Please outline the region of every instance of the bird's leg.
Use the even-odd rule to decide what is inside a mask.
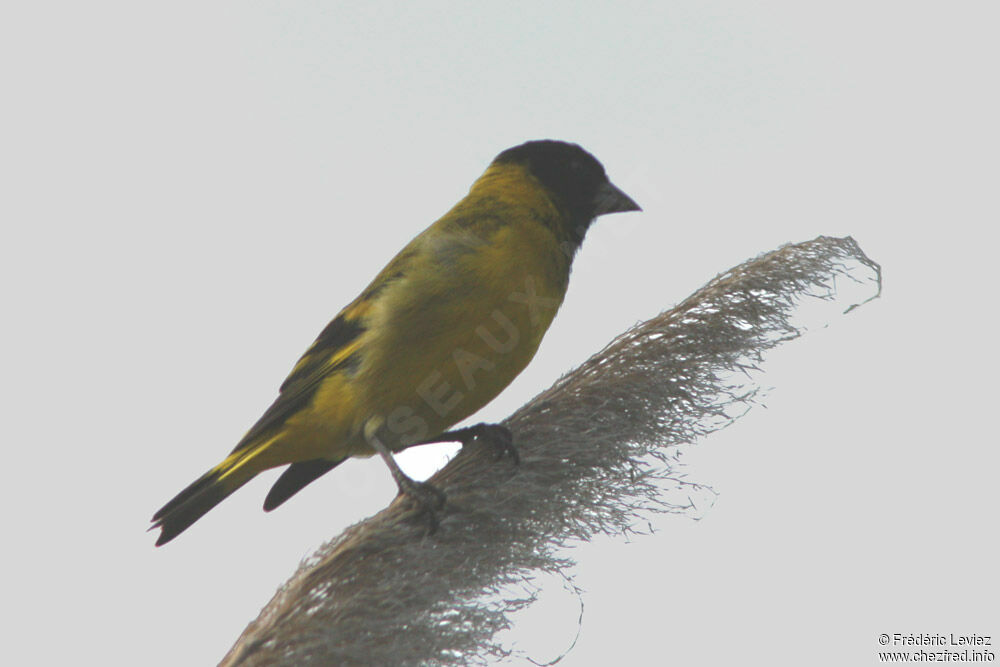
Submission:
[[[520,459],[518,452],[513,443],[513,439],[510,429],[500,424],[481,423],[473,426],[442,433],[431,439],[425,440],[416,444],[427,444],[439,442],[460,442],[464,448],[474,440],[478,440],[494,448],[497,453],[497,461],[505,455],[510,456],[515,465],[519,465]]]
[[[431,528],[430,532],[434,533],[438,525],[436,512],[445,506],[446,496],[441,490],[429,483],[414,480],[405,474],[398,465],[387,446],[382,442],[376,434],[372,433],[366,435],[366,439],[372,447],[382,458],[388,467],[400,493],[414,500],[430,518]]]

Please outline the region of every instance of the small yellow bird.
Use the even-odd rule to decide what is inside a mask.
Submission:
[[[397,254],[362,293],[328,324],[281,385],[279,395],[227,458],[181,492],[154,515],[152,529],[161,528],[157,546],[167,543],[256,475],[270,468],[288,465],[267,496],[263,507],[268,512],[349,457],[383,455],[401,491],[418,499],[441,492],[405,477],[390,454],[417,444],[451,440],[465,442],[474,437],[510,436],[502,426],[482,425],[445,434],[446,429],[479,410],[503,390],[530,362],[566,293],[572,261],[593,219],[604,214],[640,210],[637,204],[609,181],[600,162],[578,145],[544,139],[528,142],[501,152],[471,188],[468,195]]]

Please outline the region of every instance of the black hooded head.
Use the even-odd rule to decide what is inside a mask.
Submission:
[[[566,236],[579,244],[590,225],[596,217],[609,213],[642,210],[633,200],[609,181],[601,163],[578,145],[554,140],[538,140],[528,142],[504,151],[495,158],[494,164],[519,164],[524,166],[549,192],[562,215]]]

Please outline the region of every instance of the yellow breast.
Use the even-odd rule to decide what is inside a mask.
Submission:
[[[533,358],[565,295],[571,259],[562,249],[546,223],[547,216],[559,215],[549,200],[535,190],[522,170],[510,168],[499,174],[487,172],[467,198],[410,244],[413,259],[403,275],[381,294],[368,322],[370,339],[365,341],[365,355],[357,373],[366,393],[359,397],[359,408],[383,424],[382,432],[394,449],[433,436],[474,413],[501,392]]]

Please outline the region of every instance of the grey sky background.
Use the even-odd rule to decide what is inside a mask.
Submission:
[[[0,109],[4,405],[9,458],[2,493],[7,664],[214,664],[302,558],[321,542],[385,506],[395,490],[380,461],[351,461],[269,516],[259,508],[275,473],[260,477],[162,550],[143,532],[153,511],[226,454],[273,398],[282,379],[313,338],[404,243],[452,206],[500,150],[536,137],[571,140],[592,151],[645,212],[601,219],[586,239],[565,304],[533,364],[477,420],[499,420],[633,323],[670,307],[722,270],[783,243],[850,233],[885,270],[884,297],[782,349],[760,381],[774,387],[763,408],[689,451],[689,474],[722,494],[699,520],[660,518],[651,537],[601,541],[576,550],[586,609],[580,641],[562,664],[819,665],[875,664],[879,633],[1000,633],[997,617],[997,493],[995,260],[998,214],[997,10],[991,2],[700,3],[353,3],[314,2],[25,4],[0,10],[0,57],[5,93]],[[579,602],[557,593],[547,611],[524,622],[510,640],[540,661],[555,656],[573,640]],[[405,458],[414,471],[436,456],[426,451]]]

